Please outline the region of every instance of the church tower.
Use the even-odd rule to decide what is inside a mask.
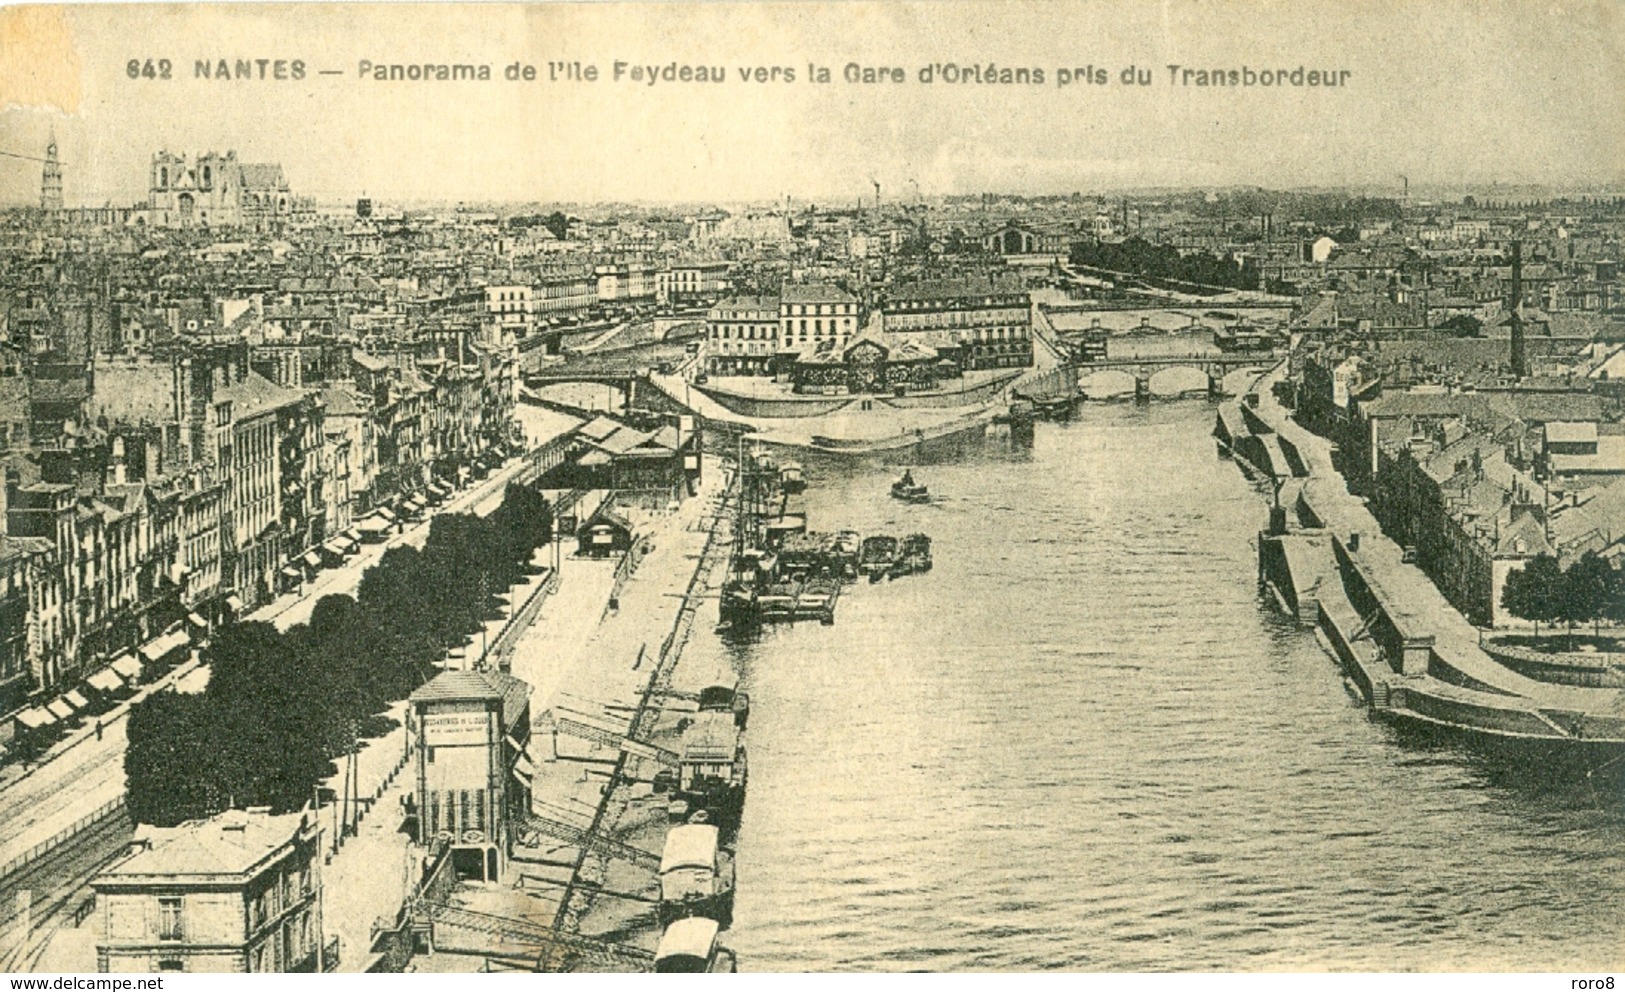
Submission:
[[[61,167],[58,158],[57,147],[53,133],[46,150],[46,156],[43,170],[40,203],[41,209],[48,211],[59,211],[63,209],[63,196]]]

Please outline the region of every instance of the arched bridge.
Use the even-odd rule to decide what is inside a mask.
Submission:
[[[1084,395],[1096,395],[1089,387],[1092,382],[1098,392],[1109,389],[1111,380],[1117,378],[1123,388],[1110,390],[1110,394],[1126,394],[1131,379],[1135,398],[1147,398],[1155,393],[1183,393],[1204,387],[1210,396],[1233,395],[1246,387],[1226,384],[1232,374],[1240,372],[1261,373],[1278,363],[1285,355],[1285,351],[1259,351],[1242,353],[1212,353],[1113,358],[1104,358],[1066,366]]]

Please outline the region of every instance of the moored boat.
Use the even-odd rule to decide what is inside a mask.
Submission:
[[[888,535],[874,535],[863,539],[859,559],[859,571],[869,576],[870,581],[874,582],[886,575],[896,560],[899,543],[896,538]]]
[[[737,961],[733,952],[717,942],[720,929],[716,921],[701,917],[688,917],[674,922],[665,928],[655,952],[655,973],[737,973]]]
[[[659,899],[657,914],[660,923],[667,926],[680,919],[698,917],[715,921],[722,929],[731,925],[735,886],[733,855],[721,847],[719,827],[708,823],[689,823],[672,827],[667,834],[659,870]]]
[[[895,578],[903,575],[923,573],[932,569],[931,538],[923,533],[914,533],[905,537],[901,543],[896,560],[890,571],[890,575]]]
[[[699,710],[706,712],[727,712],[732,714],[736,724],[741,730],[745,729],[749,713],[749,695],[737,689],[738,679],[730,673],[725,675],[719,673],[710,683],[699,691],[697,700]]]
[[[845,530],[836,534],[833,551],[833,559],[839,574],[845,578],[852,579],[857,577],[862,541],[860,535],[855,531]]]
[[[677,789],[673,798],[686,805],[689,812],[704,810],[709,821],[717,826],[725,840],[737,832],[744,802],[747,777],[746,752],[742,734],[732,711],[702,710],[696,714],[683,735],[679,760]]]
[[[797,618],[816,618],[826,625],[833,624],[835,606],[841,591],[840,580],[824,577],[811,579],[805,583],[798,598],[795,612]]]

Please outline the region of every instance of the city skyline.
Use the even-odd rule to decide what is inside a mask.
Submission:
[[[237,151],[240,160],[282,163],[294,192],[335,203],[363,195],[392,201],[721,203],[866,200],[877,182],[889,199],[997,192],[1032,195],[1155,187],[1345,187],[1413,192],[1506,186],[1606,190],[1620,183],[1621,43],[1604,4],[1506,5],[1489,12],[1463,3],[1393,8],[1243,3],[1220,10],[1200,5],[935,5],[805,3],[741,6],[647,5],[633,27],[624,4],[419,9],[407,20],[374,6],[309,8],[290,21],[277,6],[30,8],[5,13],[10,28],[55,47],[64,75],[0,55],[6,153],[38,157],[53,133],[59,146],[68,206],[142,201],[153,152]],[[1200,68],[1300,66],[1348,71],[1346,89],[1199,87],[1176,82],[1169,64]],[[377,82],[355,78],[360,64],[486,64],[497,78],[489,82]],[[919,82],[918,69],[947,63],[1044,70],[1043,85]],[[303,79],[195,79],[196,62],[303,61]],[[8,157],[0,167],[0,198],[9,205],[38,202],[41,163]],[[517,61],[546,73],[549,61],[597,65],[598,82],[504,82],[503,68]],[[631,66],[672,64],[723,67],[726,83],[632,82]],[[844,65],[901,68],[905,82],[845,83]],[[170,58],[172,79],[128,78],[129,58]],[[796,82],[740,82],[739,69],[780,65],[797,71]],[[1109,82],[1056,85],[1059,68],[1106,68]],[[1151,86],[1122,86],[1117,77],[1131,64],[1151,73]],[[830,84],[805,81],[813,64],[833,70]],[[129,37],[185,38],[180,42],[130,47]]]

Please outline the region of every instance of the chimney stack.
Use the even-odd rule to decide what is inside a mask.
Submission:
[[[1510,362],[1514,378],[1521,379],[1528,375],[1521,311],[1523,289],[1522,284],[1521,241],[1514,240],[1512,246],[1510,320],[1511,339]]]

